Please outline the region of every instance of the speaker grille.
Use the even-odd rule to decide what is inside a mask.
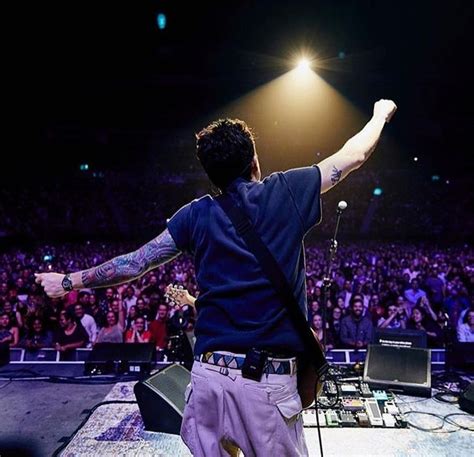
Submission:
[[[144,382],[152,389],[167,399],[167,401],[173,404],[182,414],[184,411],[185,403],[184,392],[190,380],[190,372],[180,365],[171,365],[171,366],[161,371]]]

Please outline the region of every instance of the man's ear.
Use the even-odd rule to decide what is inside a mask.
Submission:
[[[255,154],[252,160],[251,165],[251,177],[260,180],[261,178],[260,166],[259,165],[258,158],[257,154]]]

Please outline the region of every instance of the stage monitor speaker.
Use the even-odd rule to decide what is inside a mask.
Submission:
[[[445,353],[446,361],[445,361],[447,369],[452,368],[462,370],[469,373],[474,373],[474,342],[455,342],[448,346]]]
[[[137,374],[141,376],[145,376],[149,374],[155,359],[155,345],[152,343],[97,343],[94,347],[84,365],[86,375],[113,374]]]
[[[1,343],[0,346],[0,366],[7,365],[10,361],[10,351],[9,344],[5,343]]]
[[[175,434],[179,434],[185,406],[185,391],[187,386],[191,380],[191,373],[181,365],[173,364],[157,373],[145,380],[137,383],[134,388],[134,391],[145,427],[145,430]]]
[[[474,382],[471,382],[467,388],[460,394],[459,399],[459,405],[460,409],[469,413],[470,414],[474,414]]]
[[[364,373],[364,381],[368,383],[372,388],[377,388],[405,394],[427,397],[431,397],[431,352],[427,349],[409,348],[375,345],[369,345],[365,362]]]

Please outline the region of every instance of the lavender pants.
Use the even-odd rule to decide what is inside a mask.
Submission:
[[[186,391],[186,405],[181,430],[182,439],[195,457],[238,456],[240,449],[246,457],[291,456],[307,456],[308,452],[304,438],[301,412],[302,406],[297,390],[296,374],[290,375],[264,374],[260,383],[242,377],[241,370],[226,368],[197,361],[193,364],[191,382]]]

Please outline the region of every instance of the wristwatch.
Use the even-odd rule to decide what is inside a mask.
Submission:
[[[64,290],[68,292],[72,291],[73,290],[73,286],[71,278],[69,274],[66,274],[62,280],[62,282],[61,284]]]

